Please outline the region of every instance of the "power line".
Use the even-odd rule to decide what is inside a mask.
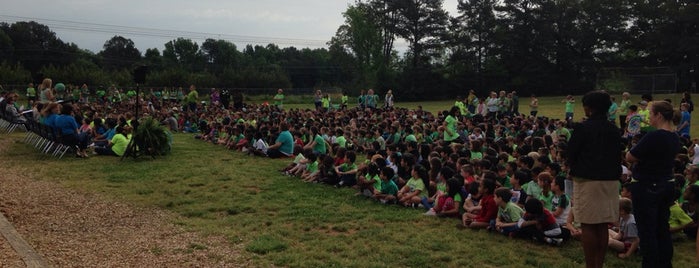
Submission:
[[[60,20],[17,16],[0,14],[0,21],[8,22],[23,21],[29,20],[43,23],[53,29],[59,29],[73,31],[99,33],[119,34],[124,35],[135,35],[148,37],[177,38],[181,37],[185,38],[205,40],[210,38],[215,39],[220,39],[237,43],[266,44],[300,45],[309,46],[325,47],[327,41],[321,40],[293,38],[273,37],[226,34],[188,31],[183,31],[163,29],[115,25],[108,24],[92,23],[64,20]]]

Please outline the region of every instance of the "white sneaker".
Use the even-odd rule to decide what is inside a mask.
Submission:
[[[436,216],[436,212],[432,209],[429,210],[422,215],[429,216]]]

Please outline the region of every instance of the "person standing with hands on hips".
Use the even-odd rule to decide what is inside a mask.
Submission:
[[[601,91],[592,91],[583,96],[583,108],[588,119],[576,125],[570,138],[566,158],[567,163],[570,168],[569,173],[573,180],[573,212],[576,221],[581,223],[582,235],[581,239],[586,263],[586,267],[602,268],[608,245],[608,223],[617,221],[619,217],[619,180],[622,174],[621,161],[622,143],[618,128],[608,120],[608,111],[611,104],[611,99],[608,93]]]
[[[632,171],[633,179],[630,187],[639,234],[641,251],[643,258],[641,267],[671,267],[673,252],[672,238],[669,229],[669,221],[670,207],[674,201],[674,180],[673,171],[675,159],[680,150],[681,146],[678,136],[675,132],[675,125],[680,121],[680,113],[673,109],[672,105],[665,101],[653,101],[650,106],[648,121],[651,126],[657,129],[646,134],[626,155],[627,162],[633,164]]]

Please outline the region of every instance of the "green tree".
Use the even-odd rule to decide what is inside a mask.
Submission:
[[[192,71],[198,71],[203,69],[203,65],[206,59],[199,49],[198,44],[190,39],[182,38],[177,38],[177,39],[167,42],[163,51],[163,57],[166,61],[167,66],[175,64],[183,66],[186,69]]]
[[[130,39],[117,35],[106,41],[101,52],[99,54],[103,61],[103,66],[109,70],[116,70],[130,68],[141,60],[141,53],[135,46],[134,42]]]
[[[240,58],[240,54],[234,44],[225,40],[220,40],[208,39],[202,44],[201,49],[205,57],[208,69],[217,74],[221,74],[224,69],[229,67],[238,68]]]

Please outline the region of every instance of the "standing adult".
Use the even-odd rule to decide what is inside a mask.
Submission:
[[[375,93],[373,89],[369,89],[365,98],[366,107],[372,109],[376,109],[379,97]]]
[[[473,114],[476,112],[476,107],[478,104],[478,99],[476,95],[474,90],[470,90],[468,95],[467,98],[467,108],[470,113]]]
[[[385,109],[393,109],[394,103],[394,97],[392,93],[392,90],[389,89],[385,95],[384,106]]]
[[[623,92],[622,95],[622,99],[619,106],[618,105],[618,110],[620,125],[621,130],[626,129],[626,119],[629,112],[629,107],[631,106],[630,95],[628,92]]]
[[[694,105],[693,104],[690,93],[687,91],[686,90],[683,94],[683,98],[681,99],[680,103],[687,103],[688,105],[688,110],[686,110],[690,113],[693,112]]]
[[[320,111],[322,107],[322,95],[321,90],[316,90],[315,94],[314,95],[314,101],[315,109],[316,111]]]
[[[586,267],[603,267],[604,260],[608,244],[608,223],[617,221],[619,217],[619,210],[618,206],[619,180],[622,172],[620,155],[622,151],[621,139],[618,128],[608,120],[607,113],[611,104],[610,96],[604,91],[593,91],[586,94],[583,98],[583,107],[588,120],[576,125],[569,141],[566,161],[570,169],[570,175],[573,180],[573,208],[576,221],[580,222],[582,226],[582,241],[586,264]]]
[[[187,95],[187,105],[188,109],[192,112],[196,112],[197,106],[198,97],[198,93],[195,86],[194,85],[190,85],[189,89],[189,93]]]
[[[673,109],[671,104],[665,101],[654,101],[649,110],[649,124],[658,130],[647,133],[626,155],[626,160],[633,165],[632,169],[633,179],[630,187],[635,216],[639,233],[641,253],[643,257],[642,267],[670,267],[673,254],[672,238],[669,229],[669,208],[674,202],[674,184],[673,170],[675,158],[679,152],[681,145],[674,126],[679,122],[680,114]]]
[[[51,79],[49,78],[45,78],[42,82],[42,83],[39,87],[39,98],[40,102],[44,103],[52,101],[56,101],[53,92],[53,84]]]
[[[450,143],[454,142],[458,142],[458,138],[461,137],[457,131],[457,127],[459,108],[455,106],[453,106],[448,113],[443,123],[444,131],[443,138],[445,142]]]
[[[274,144],[269,146],[267,150],[267,156],[271,158],[278,158],[286,156],[292,156],[294,152],[293,151],[294,144],[293,137],[289,130],[289,124],[286,122],[281,122],[280,127],[281,131]]]
[[[32,106],[33,104],[37,99],[37,95],[36,90],[33,83],[29,83],[29,84],[26,90],[26,94],[28,107]]]
[[[512,105],[512,114],[516,116],[520,115],[519,110],[519,98],[516,91],[512,91],[511,93]]]
[[[358,97],[358,105],[361,110],[363,110],[366,106],[366,99],[365,90],[361,90],[360,93],[360,95]]]
[[[532,117],[536,117],[538,113],[538,99],[535,94],[532,94],[529,106],[530,108],[530,114]]]
[[[277,90],[277,94],[273,97],[273,103],[277,108],[282,109],[283,107],[283,102],[285,98],[285,96],[282,89],[281,88]]]
[[[688,110],[689,110],[689,104],[687,103],[681,103],[680,105],[681,119],[676,129],[677,129],[677,133],[682,137],[689,139],[690,137],[691,119],[691,115]]]

